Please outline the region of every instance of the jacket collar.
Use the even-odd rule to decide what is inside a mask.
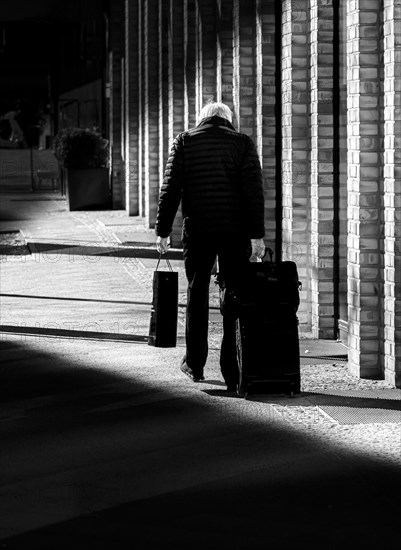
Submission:
[[[234,130],[235,130],[234,126],[226,119],[215,115],[215,116],[208,117],[203,119],[202,120],[198,125],[198,127],[208,124],[212,124],[218,126],[226,126]]]

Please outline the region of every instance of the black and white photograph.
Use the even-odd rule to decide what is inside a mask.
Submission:
[[[1,0],[0,11],[0,550],[401,550],[401,0]]]

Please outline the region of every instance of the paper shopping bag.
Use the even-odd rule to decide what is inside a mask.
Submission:
[[[172,270],[169,260],[165,259],[170,270],[166,271],[159,270],[160,257],[155,271],[153,275],[153,294],[149,333],[148,344],[157,347],[176,347],[178,312],[178,273]]]

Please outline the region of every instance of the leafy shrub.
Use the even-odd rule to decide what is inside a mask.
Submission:
[[[54,152],[56,157],[65,168],[76,169],[96,168],[107,167],[108,161],[108,141],[103,138],[100,134],[90,129],[76,128],[67,128],[62,130],[55,136],[54,143]]]

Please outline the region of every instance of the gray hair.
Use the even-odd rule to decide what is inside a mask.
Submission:
[[[205,105],[200,111],[198,119],[198,123],[202,121],[203,119],[214,116],[218,116],[227,119],[231,124],[232,120],[232,112],[230,108],[226,104],[218,102],[210,102]]]

